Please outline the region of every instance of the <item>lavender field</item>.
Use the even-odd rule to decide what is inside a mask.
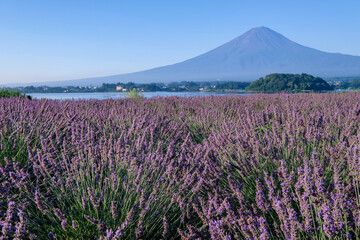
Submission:
[[[0,98],[0,239],[241,239],[360,239],[360,170],[359,166],[360,146],[360,93],[323,94],[228,96],[217,96],[184,98],[178,97],[140,99],[70,101],[32,100],[20,98]]]

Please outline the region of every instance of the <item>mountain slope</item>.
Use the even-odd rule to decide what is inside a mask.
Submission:
[[[134,73],[117,75],[97,78],[91,78],[69,81],[67,85],[100,85],[105,82],[107,83],[126,82],[132,81],[141,83],[158,82],[187,81],[239,80],[245,81],[254,80],[269,73],[306,73],[322,77],[330,77],[355,76],[360,75],[360,57],[335,53],[328,53],[300,45],[288,39],[282,35],[266,27],[258,27],[250,30],[239,37],[223,45],[197,57],[175,64]],[[52,85],[57,83],[47,84]]]

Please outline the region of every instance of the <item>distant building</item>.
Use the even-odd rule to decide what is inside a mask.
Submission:
[[[116,86],[116,91],[122,91],[123,89],[123,87],[121,86]]]

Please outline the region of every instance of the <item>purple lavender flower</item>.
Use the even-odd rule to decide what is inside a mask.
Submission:
[[[48,237],[50,240],[56,240],[56,239],[55,235],[51,232],[49,232]]]
[[[169,233],[169,226],[166,216],[164,216],[163,219],[163,231],[162,235],[164,238],[168,238],[167,237]]]
[[[113,219],[116,220],[118,216],[118,213],[116,207],[116,201],[111,201],[111,211]]]
[[[48,212],[44,206],[43,205],[39,192],[36,189],[35,194],[35,201],[38,208],[42,213],[44,215],[46,215]]]
[[[95,209],[98,209],[100,206],[100,199],[98,199],[95,195],[93,191],[93,188],[89,187],[88,188],[88,193],[90,197],[90,200]]]
[[[62,219],[61,222],[62,229],[65,231],[67,231],[67,225],[66,227],[67,221],[66,219]]]
[[[16,228],[14,237],[16,238],[14,239],[24,239],[26,237],[26,233],[27,233],[25,225],[27,221],[25,220],[24,215],[25,215],[23,211],[20,208],[18,211],[19,222],[17,222],[15,228]]]
[[[144,234],[143,222],[141,219],[138,223],[136,231],[136,237],[139,238]]]
[[[256,203],[259,208],[259,209],[263,211],[263,213],[267,212],[267,211],[270,207],[270,205],[266,199],[265,195],[263,191],[263,187],[262,184],[258,178],[256,181],[256,190],[257,188],[256,195]]]
[[[78,230],[76,229],[78,228],[75,221],[73,219],[72,223],[72,227],[74,230]]]
[[[86,198],[84,195],[82,198],[82,205],[85,209],[86,205],[86,201],[87,203]]]
[[[335,229],[334,222],[329,208],[324,202],[321,207],[321,212],[319,212],[319,215],[322,217],[323,221],[323,230],[326,236],[330,238],[335,236],[336,232],[336,227]]]
[[[269,232],[268,227],[267,227],[265,218],[261,217],[259,219],[260,226],[259,230],[260,228],[260,233],[261,233],[259,237],[262,240],[267,240],[271,239],[271,236]]]
[[[8,204],[8,209],[7,209],[5,221],[3,221],[2,226],[2,232],[3,236],[8,236],[8,234],[12,234],[13,230],[13,215],[15,207],[15,203],[14,201],[10,201]]]

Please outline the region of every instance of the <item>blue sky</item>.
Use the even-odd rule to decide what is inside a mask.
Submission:
[[[321,0],[283,1],[197,0],[167,1],[163,0],[143,1],[71,0],[0,0],[0,84],[7,83],[64,80],[132,72],[175,63],[199,55],[235,38],[253,27],[266,26],[303,45],[330,52],[337,52],[360,56],[360,0],[329,1]]]

